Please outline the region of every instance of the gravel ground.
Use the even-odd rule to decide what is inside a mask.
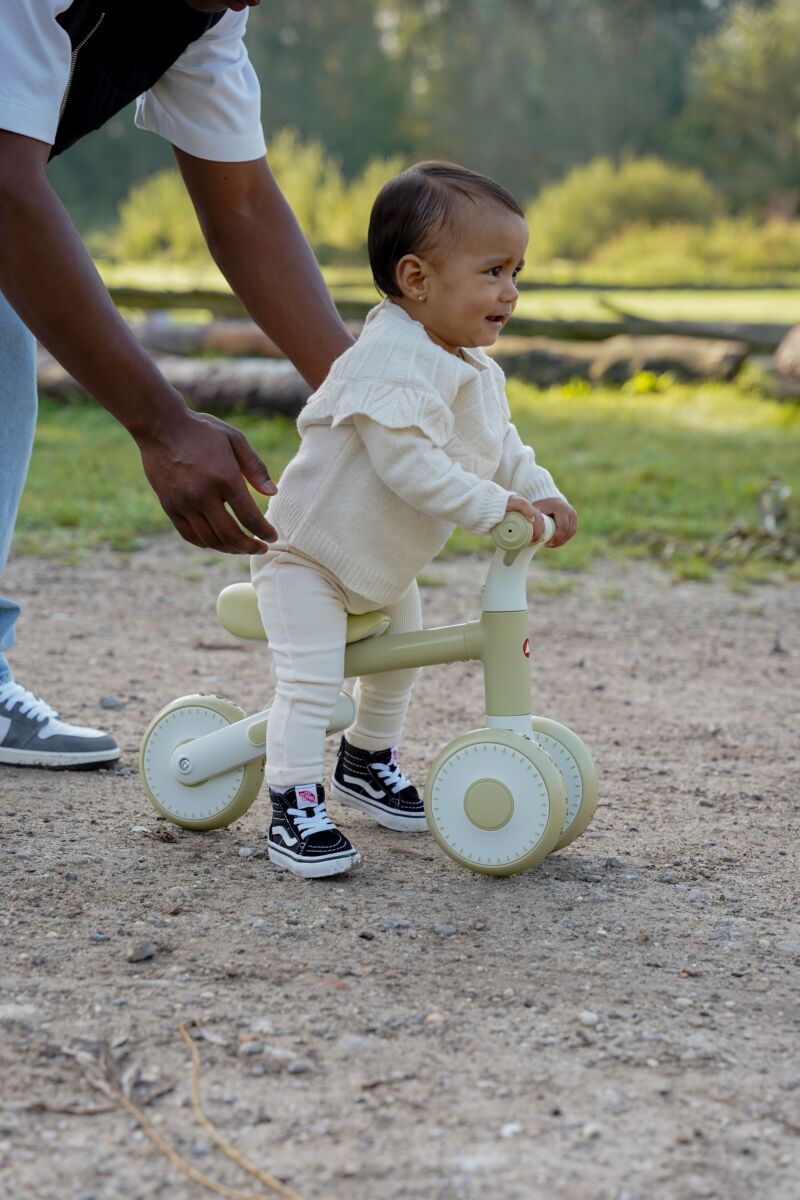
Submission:
[[[211,691],[255,708],[270,692],[263,648],[239,646],[216,626],[212,598],[240,570],[169,540],[126,560],[108,554],[69,567],[31,558],[12,561],[3,586],[26,606],[15,661],[18,678],[59,704],[68,719],[112,728],[125,750],[115,770],[63,773],[0,767],[2,896],[0,1196],[65,1200],[190,1200],[211,1194],[168,1162],[125,1111],[90,1084],[104,1055],[158,1131],[196,1169],[251,1197],[268,1191],[221,1155],[191,1112],[191,1062],[177,1025],[195,1022],[205,1110],[220,1134],[305,1200],[495,1200],[795,1200],[800,1193],[800,1063],[797,1052],[799,935],[797,891],[799,585],[787,583],[733,595],[724,582],[675,584],[646,565],[602,563],[582,576],[546,576],[550,591],[530,590],[536,710],[574,727],[593,749],[601,781],[601,806],[584,838],[525,874],[503,879],[472,875],[443,856],[429,837],[388,833],[349,811],[340,822],[361,848],[365,864],[346,878],[310,883],[274,871],[264,856],[265,798],[230,830],[191,835],[159,821],[140,788],[136,752],[145,724],[164,703],[186,692]],[[435,753],[450,738],[482,723],[482,680],[476,664],[426,670],[415,694],[401,761],[420,785]],[[434,564],[424,596],[428,624],[443,624],[476,616],[485,559]]]

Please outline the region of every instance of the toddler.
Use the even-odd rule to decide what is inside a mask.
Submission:
[[[276,693],[267,731],[266,772],[272,806],[267,852],[273,864],[307,878],[333,875],[352,869],[361,856],[327,813],[324,786],[324,734],[343,681],[347,615],[379,610],[388,615],[390,635],[422,628],[416,575],[441,550],[455,526],[484,535],[510,510],[522,512],[533,525],[536,540],[544,529],[541,513],[551,514],[557,527],[551,546],[564,544],[575,533],[577,516],[511,423],[502,370],[481,348],[493,344],[515,308],[528,235],[523,213],[513,196],[493,180],[448,162],[425,162],[405,170],[381,189],[372,209],[367,243],[374,282],[385,298],[368,314],[360,339],[338,359],[297,420],[303,443],[281,478],[268,515],[279,536],[266,557],[252,559],[253,580],[273,657]],[[389,829],[412,832],[426,829],[423,801],[399,767],[397,748],[417,670],[395,670],[356,681],[356,720],[341,740],[330,793]]]

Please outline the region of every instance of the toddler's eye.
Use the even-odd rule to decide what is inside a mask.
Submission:
[[[499,266],[489,269],[488,273],[495,278],[499,278],[502,268]]]

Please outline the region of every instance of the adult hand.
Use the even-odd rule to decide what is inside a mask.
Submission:
[[[179,420],[171,419],[168,428],[136,433],[136,437],[146,475],[165,511],[182,537],[195,545],[237,554],[263,554],[277,535],[257,506],[246,487],[245,480],[264,495],[274,495],[277,491],[265,465],[241,432],[215,417],[186,410]]]
[[[520,513],[533,525],[533,531],[531,542],[536,542],[540,540],[545,532],[543,520],[541,514],[530,502],[519,496],[512,496],[507,503],[507,512],[515,511]]]
[[[547,498],[533,502],[535,508],[552,517],[556,525],[556,532],[554,536],[547,544],[550,548],[556,548],[564,544],[573,537],[577,529],[577,513],[568,502],[561,498]]]

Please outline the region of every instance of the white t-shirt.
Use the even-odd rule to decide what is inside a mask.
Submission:
[[[260,115],[260,87],[243,41],[249,10],[239,13],[228,10],[216,24],[189,46],[152,89],[137,99],[135,125],[165,137],[174,145],[192,155],[214,161],[249,161],[265,155],[265,144]],[[70,7],[72,0],[6,0],[1,16],[0,53],[0,128],[52,144],[55,140],[61,106],[69,80],[72,51],[69,36],[55,18]]]

